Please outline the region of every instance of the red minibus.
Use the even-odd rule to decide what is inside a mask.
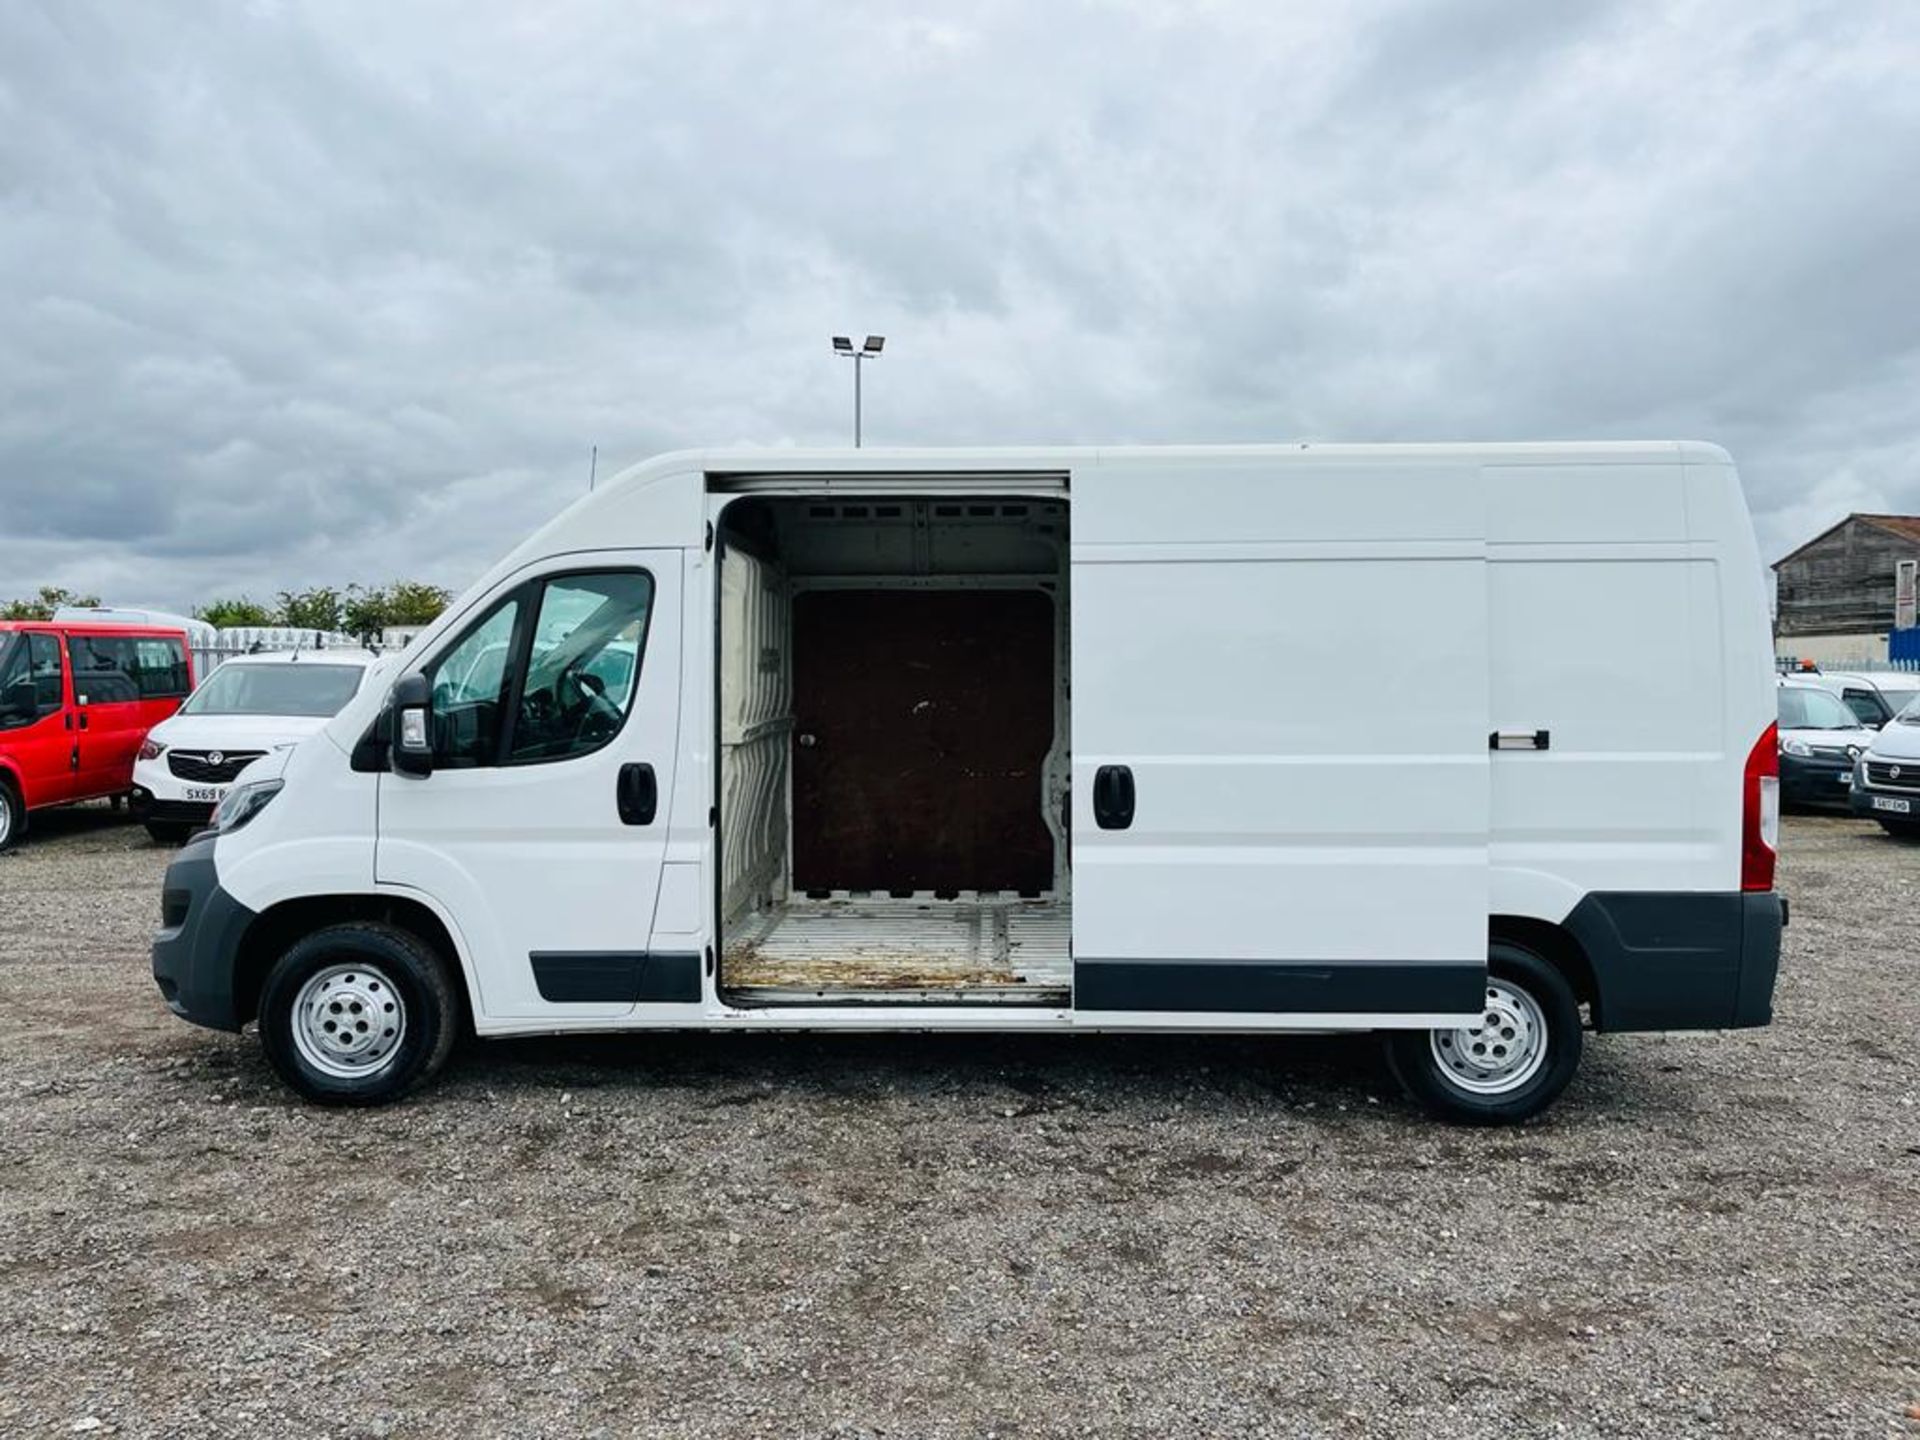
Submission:
[[[24,834],[28,813],[45,807],[125,794],[131,788],[135,756],[150,727],[174,713],[194,686],[192,656],[184,631],[158,626],[68,621],[0,621],[0,851],[8,848]]]

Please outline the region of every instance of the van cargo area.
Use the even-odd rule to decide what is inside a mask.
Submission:
[[[719,695],[722,990],[733,1003],[1069,1003],[1071,983],[1068,825],[1068,513],[1064,498],[742,497],[725,510],[720,536]]]

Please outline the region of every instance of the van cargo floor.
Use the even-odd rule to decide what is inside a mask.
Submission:
[[[950,898],[853,896],[797,901],[747,918],[729,941],[722,963],[722,989],[748,1002],[832,1001],[1066,1004],[1071,996],[1070,909],[1064,900],[979,897]]]

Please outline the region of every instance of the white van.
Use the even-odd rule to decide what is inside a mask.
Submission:
[[[650,460],[582,499],[515,550],[408,647],[391,683],[368,687],[312,740],[262,761],[168,870],[153,972],[168,1003],[189,1021],[232,1030],[257,1017],[268,1057],[291,1086],[315,1100],[363,1104],[392,1098],[439,1067],[460,1028],[490,1036],[596,1030],[1385,1031],[1394,1068],[1416,1097],[1445,1116],[1482,1122],[1526,1118],[1564,1088],[1592,1029],[1724,1028],[1768,1023],[1784,907],[1772,890],[1777,832],[1775,693],[1761,565],[1733,465],[1718,447],[1664,443],[685,453]],[[1347,706],[1326,682],[1365,662],[1370,688]]]
[[[1840,672],[1824,671],[1804,672],[1793,677],[1804,682],[1819,685],[1839,697],[1865,726],[1876,729],[1886,724],[1920,697],[1920,673],[1893,670],[1874,672]]]
[[[316,733],[358,690],[377,655],[361,649],[269,652],[232,657],[204,679],[175,714],[149,730],[137,753],[129,808],[157,842],[174,844],[207,822],[230,784],[257,758]]]

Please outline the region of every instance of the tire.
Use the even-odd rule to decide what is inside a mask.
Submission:
[[[1456,1123],[1482,1125],[1516,1124],[1538,1115],[1563,1091],[1578,1067],[1584,1037],[1577,998],[1566,978],[1542,956],[1517,945],[1498,940],[1490,946],[1487,1003],[1482,1025],[1471,1030],[1421,1030],[1388,1032],[1386,1046],[1390,1066],[1410,1096],[1439,1118]],[[1495,1056],[1500,1044],[1537,1034],[1540,1044],[1519,1056]],[[1468,1053],[1474,1045],[1488,1047],[1477,1056]],[[1490,1016],[1509,1023],[1485,1024]]]
[[[19,843],[26,830],[26,809],[18,791],[9,779],[0,775],[0,852],[5,852]]]
[[[445,964],[432,948],[409,932],[382,923],[362,922],[325,927],[300,939],[275,962],[263,986],[259,1007],[260,1034],[267,1059],[285,1082],[306,1099],[328,1105],[370,1106],[390,1102],[435,1074],[444,1065],[461,1027],[461,1009]]]
[[[150,837],[156,844],[174,846],[181,844],[187,837],[190,832],[190,827],[177,823],[169,822],[147,821],[145,827]]]
[[[1896,838],[1910,840],[1920,838],[1920,822],[1905,820],[1898,820],[1876,817],[1878,822],[1885,832]],[[0,842],[0,848],[4,848],[4,844]]]

